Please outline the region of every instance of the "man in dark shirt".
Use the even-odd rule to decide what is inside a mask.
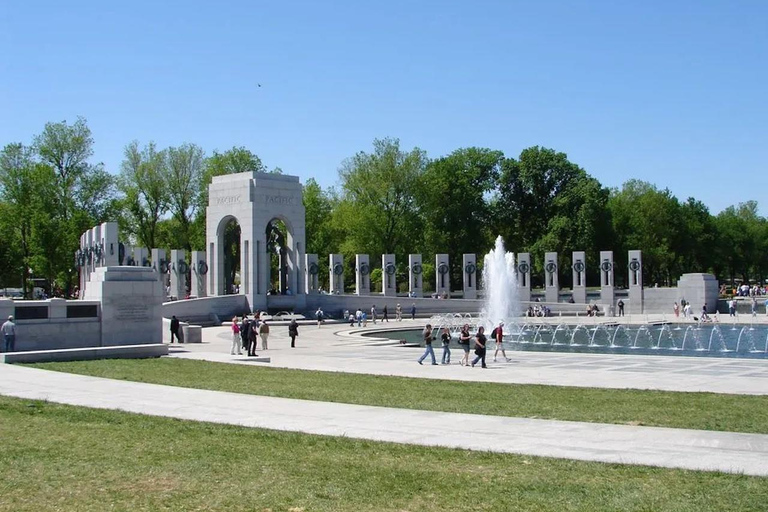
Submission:
[[[484,327],[479,325],[477,333],[475,337],[475,350],[476,358],[472,361],[471,365],[473,368],[478,361],[482,361],[482,368],[487,368],[485,360],[486,354],[486,343],[487,339],[484,333]]]
[[[251,326],[251,322],[248,318],[246,313],[243,316],[243,320],[240,326],[240,332],[243,350],[248,350],[249,346],[249,331]]]
[[[181,343],[181,340],[179,336],[180,323],[176,316],[174,315],[171,320],[170,325],[170,330],[171,338],[170,343],[174,343],[174,336],[178,342]]]
[[[431,355],[432,365],[437,365],[435,356],[432,345],[433,337],[432,332],[432,328],[431,324],[427,324],[424,329],[423,334],[425,345],[425,353],[416,361],[421,365],[424,359],[429,355]]]

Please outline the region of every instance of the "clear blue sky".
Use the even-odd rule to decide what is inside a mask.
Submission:
[[[0,20],[0,144],[29,141],[48,122],[86,117],[95,137],[95,161],[102,161],[110,172],[118,172],[124,146],[133,139],[165,146],[193,142],[210,152],[242,144],[260,156],[266,165],[330,186],[337,183],[339,163],[358,151],[370,149],[373,138],[398,137],[405,149],[418,146],[435,158],[465,146],[485,146],[516,157],[525,146],[540,145],[560,150],[607,186],[616,186],[634,177],[668,188],[682,200],[691,195],[705,202],[714,213],[743,200],[758,199],[764,216],[768,208],[768,50],[768,1],[684,0],[628,2],[620,1],[431,1],[165,2],[6,1]]]

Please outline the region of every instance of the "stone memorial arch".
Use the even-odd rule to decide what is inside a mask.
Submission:
[[[303,309],[307,303],[304,286],[305,227],[305,210],[302,197],[302,187],[298,177],[256,172],[247,172],[214,177],[209,187],[209,198],[206,221],[206,247],[209,271],[207,277],[208,295],[224,295],[234,293],[246,295],[251,309]],[[239,276],[239,287],[232,281],[231,276]],[[278,262],[276,273],[272,271],[274,260]]]

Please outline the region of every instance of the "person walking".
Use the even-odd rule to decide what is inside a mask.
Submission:
[[[441,363],[444,365],[450,365],[450,358],[451,354],[450,347],[451,335],[447,326],[442,329],[441,339],[443,351],[442,356]]]
[[[756,295],[752,297],[751,310],[752,316],[755,317],[757,316],[757,312],[758,306]]]
[[[324,313],[323,311],[319,306],[316,312],[316,316],[318,328],[320,328],[324,318]]]
[[[624,316],[624,303],[622,299],[619,299],[618,304],[617,302],[619,316]]]
[[[463,366],[469,366],[469,360],[470,342],[471,336],[469,332],[469,324],[464,324],[460,332],[459,337],[459,343],[462,348],[464,353],[460,363]]]
[[[242,349],[247,352],[249,341],[248,343],[249,338],[248,336],[251,325],[246,312],[243,316],[243,319],[240,325],[240,333],[242,344]]]
[[[389,322],[388,317],[388,308],[386,304],[385,305],[383,308],[383,311],[382,322],[387,321],[385,322]]]
[[[684,318],[688,319],[691,315],[691,308],[690,303],[686,303],[683,309],[683,314]]]
[[[262,350],[268,350],[268,339],[270,330],[269,326],[266,321],[267,320],[262,320],[261,324],[259,327],[259,334],[261,338],[262,342]]]
[[[242,355],[241,348],[240,327],[238,323],[238,317],[233,317],[232,322],[231,328],[232,332],[232,343],[231,350],[230,354],[234,356],[237,351],[237,355]]]
[[[258,319],[253,321],[249,323],[248,336],[247,334],[248,346],[248,356],[254,357],[258,354],[255,353],[257,347],[259,323]]]
[[[680,308],[677,302],[674,302],[673,311],[674,315],[679,318]]]
[[[491,338],[495,341],[495,351],[493,361],[497,363],[497,356],[500,351],[508,363],[512,360],[506,356],[505,350],[503,346],[503,330],[504,322],[500,322],[498,326],[493,330],[491,334]]]
[[[412,320],[415,320],[416,311],[416,307],[415,303],[412,303],[411,310],[411,314]]]
[[[291,348],[295,348],[295,340],[297,336],[298,338],[298,324],[295,318],[294,317],[288,327],[289,336],[291,339]]]
[[[395,309],[396,316],[396,320],[398,321],[402,321],[402,309],[401,304],[398,303],[396,306],[396,311]]]
[[[471,365],[473,368],[480,360],[482,363],[482,368],[487,368],[485,359],[486,355],[486,345],[487,339],[484,333],[484,327],[479,325],[477,333],[475,337],[475,352],[476,356]]]
[[[170,324],[170,332],[171,336],[170,343],[174,343],[174,336],[177,342],[181,343],[181,338],[180,340],[179,333],[180,323],[176,316],[173,314]]]
[[[16,326],[14,322],[14,318],[11,314],[8,318],[6,322],[4,322],[0,328],[0,332],[2,332],[4,339],[4,352],[11,352],[15,351]]]
[[[376,307],[374,304],[371,308],[371,317],[373,324],[376,324],[377,318],[377,314]]]
[[[436,359],[432,345],[433,338],[432,333],[432,328],[431,324],[427,324],[423,332],[423,336],[425,344],[425,351],[423,355],[417,360],[418,364],[422,365],[425,358],[429,355],[431,355],[432,365],[437,365]]]

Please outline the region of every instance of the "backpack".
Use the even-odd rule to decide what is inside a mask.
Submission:
[[[490,335],[491,339],[495,340],[496,339],[497,331],[498,333],[498,328],[494,328],[491,333]]]

